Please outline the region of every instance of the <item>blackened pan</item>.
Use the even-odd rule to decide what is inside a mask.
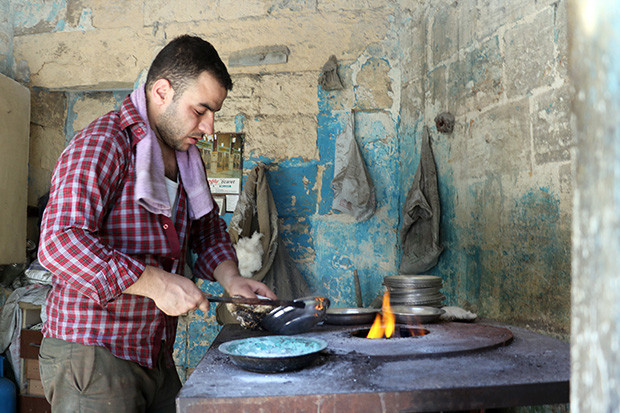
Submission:
[[[261,326],[265,329],[276,334],[291,335],[303,333],[310,330],[325,318],[326,312],[330,304],[330,300],[325,297],[307,297],[294,300],[296,302],[304,302],[303,308],[296,306],[283,306],[275,308],[264,317],[261,322]]]

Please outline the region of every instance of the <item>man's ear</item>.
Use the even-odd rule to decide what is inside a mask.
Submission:
[[[170,83],[167,79],[162,78],[153,83],[153,85],[151,88],[151,102],[156,105],[165,105],[172,100],[174,95],[174,91]]]

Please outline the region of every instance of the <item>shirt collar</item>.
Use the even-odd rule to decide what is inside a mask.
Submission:
[[[146,133],[144,121],[128,95],[124,100],[121,105],[119,113],[120,115],[120,125],[122,129],[130,128],[132,139],[132,146],[134,146],[147,135]]]

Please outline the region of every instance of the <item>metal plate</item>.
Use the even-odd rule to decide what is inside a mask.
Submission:
[[[390,293],[390,298],[396,301],[400,300],[402,301],[410,299],[413,300],[430,300],[428,301],[437,300],[441,300],[445,298],[442,293],[438,292],[433,292],[427,293],[423,292],[419,292],[420,290],[415,291],[403,292],[394,292]]]
[[[390,302],[392,306],[404,305],[409,306],[419,306],[436,307],[438,308],[444,306],[443,301],[446,297],[442,295],[441,299],[436,299],[438,300],[432,299],[431,300],[425,299],[406,299],[402,300],[390,299]]]
[[[378,312],[378,309],[371,308],[351,307],[343,307],[339,308],[331,308],[326,311],[325,323],[336,325],[357,325],[372,324]]]
[[[396,288],[418,288],[441,287],[443,283],[443,281],[441,277],[429,275],[394,275],[384,277],[384,285]]]
[[[409,293],[421,295],[429,295],[436,294],[441,292],[441,287],[412,288],[392,287],[386,285],[386,288],[392,293],[402,293],[400,294]]]
[[[327,348],[327,341],[317,338],[290,336],[262,336],[230,341],[220,345],[218,350],[229,356],[232,362],[243,369],[264,373],[272,373],[296,370],[304,367],[311,363],[319,352]]]
[[[396,322],[400,324],[409,325],[427,324],[428,323],[436,322],[445,311],[439,308],[424,306],[393,306],[391,309],[395,316]]]

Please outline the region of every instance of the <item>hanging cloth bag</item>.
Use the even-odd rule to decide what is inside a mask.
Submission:
[[[353,216],[359,222],[367,220],[374,214],[376,205],[374,185],[368,172],[354,135],[354,114],[352,113],[343,132],[336,138],[336,145],[334,167],[334,177],[331,183],[334,194],[332,208],[339,211]]]
[[[403,254],[399,270],[401,274],[417,274],[425,272],[435,266],[443,249],[439,243],[440,207],[436,168],[430,143],[430,133],[426,125],[423,131],[420,161],[414,177],[412,186],[408,192],[403,211],[403,226],[401,230],[401,239]]]

